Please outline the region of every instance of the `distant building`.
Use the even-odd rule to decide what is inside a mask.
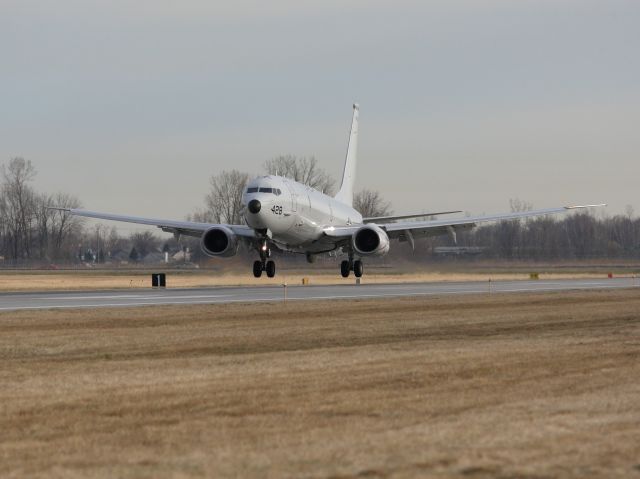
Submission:
[[[172,260],[176,262],[187,262],[191,261],[191,253],[188,249],[185,251],[180,250],[172,256]]]
[[[159,252],[153,252],[149,253],[140,260],[139,261],[145,264],[156,264],[163,263],[164,261],[164,254]]]

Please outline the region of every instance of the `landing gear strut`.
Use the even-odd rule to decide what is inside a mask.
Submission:
[[[355,262],[351,256],[349,260],[345,260],[341,262],[341,266],[340,268],[342,277],[347,278],[352,270],[355,277],[360,278],[363,274],[364,269],[363,264],[361,260],[355,260]]]
[[[275,277],[276,267],[275,262],[271,260],[267,261],[267,258],[271,257],[271,251],[267,245],[265,241],[259,250],[261,260],[256,260],[253,264],[253,271],[254,277],[258,278],[261,277],[263,271],[265,271],[268,277],[271,278]]]

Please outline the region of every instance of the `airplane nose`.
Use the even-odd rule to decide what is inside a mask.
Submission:
[[[248,204],[248,209],[251,213],[256,214],[260,212],[261,208],[261,204],[259,200],[255,199],[252,199]]]

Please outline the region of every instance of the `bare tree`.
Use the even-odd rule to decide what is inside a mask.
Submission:
[[[34,218],[34,231],[33,240],[39,259],[53,260],[72,256],[73,248],[66,241],[72,236],[77,237],[81,236],[83,219],[70,215],[63,211],[48,208],[53,205],[64,208],[77,208],[81,205],[78,199],[66,193],[60,193],[53,195],[41,193],[35,195],[33,212]]]
[[[522,200],[518,198],[510,198],[509,201],[511,212],[522,212],[531,211],[533,208],[533,204],[529,202]]]
[[[267,160],[264,164],[264,170],[269,174],[283,176],[311,187],[326,194],[332,194],[335,186],[335,180],[324,170],[318,167],[317,161],[315,157],[298,157],[291,155],[283,155]]]
[[[83,218],[77,217],[60,210],[47,210],[50,216],[49,225],[49,234],[51,254],[53,258],[57,258],[71,255],[74,250],[74,245],[69,240],[73,238],[77,238],[81,235],[84,222]],[[51,198],[51,202],[48,206],[54,205],[61,208],[79,208],[82,206],[79,199],[67,193],[59,192]]]
[[[104,239],[105,253],[109,256],[119,251],[123,251],[127,249],[128,245],[126,239],[120,236],[116,227],[112,225],[108,233],[104,235]]]
[[[234,169],[230,171],[226,170],[219,174],[210,178],[211,189],[205,200],[206,212],[198,212],[198,218],[200,219],[218,223],[241,224],[242,219],[241,214],[242,205],[241,200],[243,192],[249,179],[248,173],[244,173]]]
[[[391,209],[391,203],[384,200],[379,192],[374,190],[364,189],[356,193],[353,200],[353,207],[362,214],[363,217],[370,217],[389,216],[393,213]]]
[[[210,210],[206,209],[197,209],[192,213],[187,215],[186,218],[187,221],[206,223],[211,223],[215,221],[213,215]]]
[[[51,213],[47,208],[47,206],[51,205],[51,196],[43,193],[35,195],[34,202],[35,236],[34,241],[37,251],[38,258],[42,260],[45,259],[50,260],[49,240]]]
[[[1,171],[2,175],[2,189],[0,197],[0,213],[4,219],[4,224],[11,243],[11,255],[14,259],[31,257],[31,243],[32,223],[34,219],[35,199],[35,193],[29,184],[35,177],[36,171],[30,160],[26,161],[22,158],[16,157],[11,159],[8,166],[2,165]]]
[[[160,241],[151,231],[140,232],[134,233],[130,235],[130,240],[134,249],[135,249],[138,254],[138,259],[142,259],[148,254],[157,250],[159,245]]]
[[[634,209],[632,205],[631,204],[627,204],[625,207],[625,215],[626,215],[628,219],[632,219],[634,216]]]
[[[510,259],[520,257],[523,249],[523,245],[525,236],[525,228],[520,219],[502,220],[497,226],[498,235],[496,239],[502,257]],[[518,198],[511,198],[509,201],[511,212],[524,212],[533,210],[533,204]],[[527,223],[528,219],[523,222]]]

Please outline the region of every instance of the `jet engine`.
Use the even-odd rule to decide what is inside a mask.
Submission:
[[[206,255],[214,257],[229,257],[236,254],[238,247],[238,237],[231,229],[225,226],[214,226],[203,233],[200,243],[201,248]]]
[[[389,250],[390,245],[388,236],[385,231],[378,226],[373,224],[369,224],[358,229],[352,236],[352,246],[355,252],[361,256],[384,256]]]

